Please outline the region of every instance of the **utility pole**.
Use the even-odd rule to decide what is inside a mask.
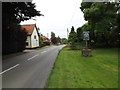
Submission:
[[[68,39],[69,32],[68,27],[67,30],[67,37]]]
[[[47,38],[49,38],[49,33],[47,33]]]

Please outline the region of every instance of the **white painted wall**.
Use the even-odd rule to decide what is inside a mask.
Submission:
[[[39,47],[39,36],[38,36],[36,28],[34,26],[33,34],[32,32],[31,39],[31,48],[38,47]],[[33,37],[36,36],[36,38]]]

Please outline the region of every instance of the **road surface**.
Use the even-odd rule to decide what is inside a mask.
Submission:
[[[65,46],[66,45],[60,45],[58,46],[54,46],[47,48],[39,50],[25,54],[11,58],[10,58],[7,60],[3,60],[2,65],[3,65],[2,69],[4,70],[0,73],[2,76],[2,88],[44,88],[46,84],[48,77],[53,66],[55,60],[58,54],[59,50]]]

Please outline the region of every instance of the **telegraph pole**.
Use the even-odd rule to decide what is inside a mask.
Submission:
[[[68,27],[67,30],[67,37],[68,39],[69,32]]]
[[[49,33],[47,33],[47,38],[49,38]]]

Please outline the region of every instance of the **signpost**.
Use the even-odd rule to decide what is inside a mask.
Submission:
[[[83,32],[84,36],[83,40],[87,41],[86,42],[86,50],[87,48],[87,42],[89,39],[89,31],[85,31]]]
[[[89,31],[84,31],[83,34],[84,38],[83,36],[83,40],[85,40],[86,44],[86,48],[84,49],[82,49],[82,55],[85,56],[91,56],[91,49],[88,49],[88,44],[87,46],[88,43],[87,42],[89,39]]]

